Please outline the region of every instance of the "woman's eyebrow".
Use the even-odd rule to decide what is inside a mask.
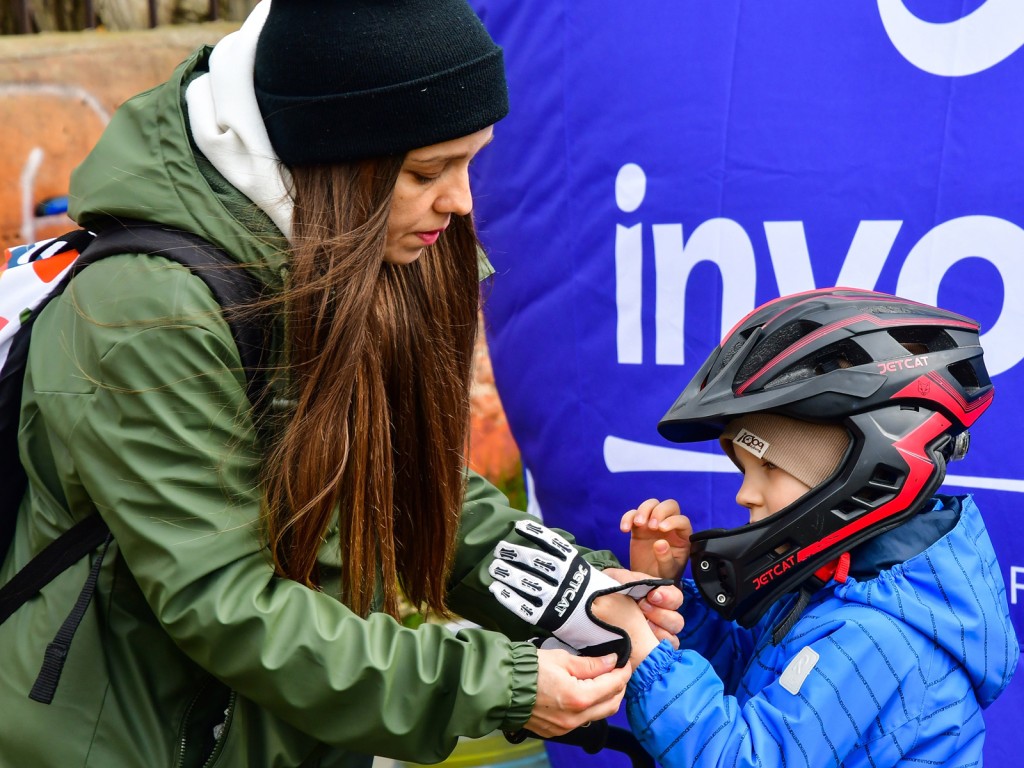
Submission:
[[[461,156],[459,155],[450,155],[443,154],[427,157],[408,157],[408,160],[412,162],[426,164],[437,162],[445,161]]]
[[[444,153],[427,157],[418,157],[410,155],[408,157],[409,161],[425,164],[442,161],[465,158],[470,153],[463,152],[461,153],[454,153],[448,154]],[[477,151],[478,152],[484,148],[492,142],[494,138],[493,133],[487,140]]]

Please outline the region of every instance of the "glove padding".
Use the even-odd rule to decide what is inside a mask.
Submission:
[[[629,636],[622,628],[605,623],[593,615],[592,603],[599,596],[622,592],[638,601],[658,586],[673,584],[672,580],[651,578],[622,585],[586,562],[565,538],[535,521],[521,520],[515,524],[515,531],[537,547],[523,546],[502,540],[494,550],[495,558],[489,568],[489,573],[495,581],[488,587],[501,604],[527,622],[548,631],[558,640],[586,656],[598,656],[615,652],[618,667],[624,666],[630,656],[631,646]]]

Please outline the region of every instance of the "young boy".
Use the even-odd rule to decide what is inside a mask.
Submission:
[[[1019,651],[1008,614],[1004,585],[984,523],[971,497],[935,495],[948,463],[966,454],[968,429],[991,402],[993,389],[983,363],[976,322],[939,309],[871,291],[827,289],[782,298],[755,310],[729,333],[658,425],[663,436],[677,442],[717,439],[744,474],[736,501],[750,512],[746,526],[693,533],[675,501],[649,500],[623,517],[621,529],[631,531],[632,569],[677,578],[689,560],[694,579],[683,581],[685,625],[678,650],[655,640],[636,604],[619,596],[599,597],[593,605],[598,618],[629,631],[635,670],[626,693],[630,725],[644,746],[663,766],[728,765],[872,766],[981,764],[984,729],[981,711],[1001,693],[1014,673]]]

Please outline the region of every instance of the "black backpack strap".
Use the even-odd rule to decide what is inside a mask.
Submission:
[[[98,230],[94,241],[72,267],[72,276],[89,265],[108,256],[131,253],[157,255],[187,267],[207,285],[221,307],[237,347],[246,376],[248,397],[254,406],[259,406],[265,394],[264,359],[266,348],[266,329],[251,312],[231,311],[253,305],[261,296],[262,284],[245,268],[216,246],[192,233],[146,222],[127,222]]]
[[[106,523],[99,514],[92,514],[82,520],[49,544],[0,589],[0,623],[4,622],[20,606],[73,564],[101,545],[104,547],[94,562],[72,610],[45,651],[43,663],[29,696],[39,702],[49,704],[53,699],[71,642],[93,596],[101,565],[112,538]]]
[[[41,703],[51,704],[75,633],[92,599],[101,566],[113,537],[108,531],[102,542],[102,549],[92,564],[88,577],[70,613],[63,623],[53,641],[49,643],[44,654],[44,661],[28,698]]]
[[[16,515],[27,484],[27,479],[19,458],[17,437],[21,410],[17,406],[21,400],[30,336],[35,319],[49,301],[62,293],[70,277],[65,275],[22,322],[21,326],[13,336],[6,360],[0,371],[0,465],[3,469],[3,490],[0,494],[0,561],[4,557],[11,543]],[[56,240],[67,244],[61,251],[72,250],[81,253],[93,242],[94,236],[83,228],[60,235]]]
[[[103,519],[96,513],[85,518],[49,544],[7,582],[0,590],[0,625],[22,604],[69,567],[101,545],[110,533]]]
[[[230,310],[251,307],[261,297],[262,287],[258,280],[216,246],[191,233],[145,222],[126,222],[100,230],[94,238],[84,230],[66,235],[60,239],[76,238],[84,250],[62,282],[33,313],[32,322],[45,304],[61,293],[72,278],[88,266],[108,256],[124,254],[144,254],[159,255],[186,267],[203,280],[223,310],[244,367],[249,400],[258,411],[267,392],[264,365],[266,330],[251,311],[235,312]],[[41,670],[29,695],[33,700],[49,704],[53,699],[73,637],[92,599],[101,566],[112,539],[107,525],[97,513],[81,521],[48,545],[0,589],[0,624],[21,605],[74,563],[102,545],[73,609],[46,650]],[[28,331],[23,334],[20,354],[27,359]],[[18,382],[9,382],[20,389],[25,367],[22,363]]]

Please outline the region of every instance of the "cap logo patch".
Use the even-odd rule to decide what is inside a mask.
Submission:
[[[770,446],[768,442],[750,432],[744,428],[733,439],[733,443],[743,448],[761,460]]]

